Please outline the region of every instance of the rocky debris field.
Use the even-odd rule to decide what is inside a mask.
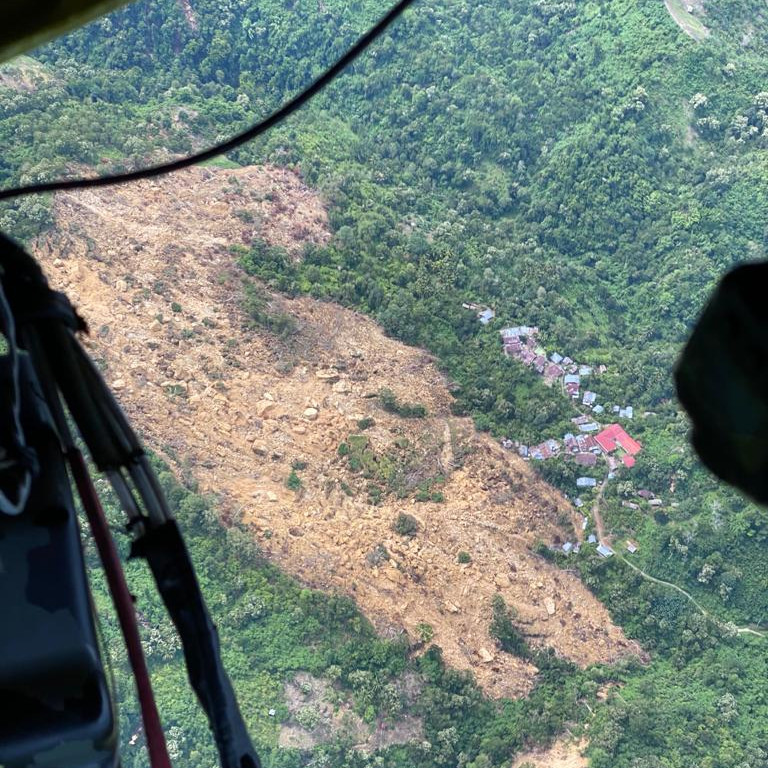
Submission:
[[[282,246],[299,259],[304,244],[330,238],[323,201],[293,173],[283,169],[254,167],[234,170],[196,168],[169,178],[111,189],[62,194],[55,199],[56,229],[37,244],[37,252],[54,286],[68,293],[90,325],[89,349],[149,447],[165,456],[176,469],[191,472],[204,492],[221,494],[223,514],[244,520],[266,554],[309,586],[348,593],[383,634],[402,632],[440,644],[448,664],[472,671],[489,695],[520,696],[530,689],[536,668],[497,649],[488,634],[492,597],[498,592],[517,611],[517,624],[534,645],[548,646],[582,666],[639,652],[574,574],[560,570],[530,550],[537,540],[562,541],[575,535],[570,505],[519,459],[474,430],[469,420],[450,417],[448,384],[427,353],[387,338],[371,320],[354,312],[307,298],[270,297],[270,310],[292,316],[296,331],[283,339],[250,327],[242,307],[243,276],[228,248],[257,238]],[[399,402],[424,405],[425,418],[405,418],[382,408],[381,389],[388,389]],[[416,520],[407,536],[392,529],[400,514]]]

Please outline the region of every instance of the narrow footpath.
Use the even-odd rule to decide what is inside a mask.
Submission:
[[[654,583],[671,588],[683,595],[706,617],[722,628],[728,626],[723,622],[706,609],[688,592],[674,583],[659,579],[648,574],[621,554],[616,556],[644,578]],[[767,633],[763,631],[756,630],[748,626],[744,627],[736,626],[735,629],[738,634],[751,634],[762,638],[766,637]]]

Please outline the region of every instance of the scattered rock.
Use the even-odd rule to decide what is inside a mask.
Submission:
[[[544,603],[548,615],[552,616],[556,613],[556,608],[554,600],[550,598],[545,598]]]
[[[477,654],[483,663],[489,663],[494,661],[494,655],[485,648],[481,647],[477,652]]]
[[[334,383],[338,382],[340,377],[338,372],[333,370],[321,370],[323,369],[315,371],[315,377],[327,383]]]
[[[268,449],[263,443],[259,441],[255,441],[252,445],[252,450],[256,455],[266,457],[268,454]]]
[[[347,394],[351,391],[351,387],[348,380],[342,379],[333,384],[332,389],[335,393],[343,394]]]
[[[494,578],[494,582],[496,586],[502,588],[511,586],[511,581],[508,575],[503,573],[498,573]]]
[[[264,399],[257,402],[254,407],[254,412],[258,418],[269,418],[274,412],[277,407],[277,404],[271,400]]]
[[[303,415],[304,418],[310,421],[314,421],[318,418],[319,412],[317,408],[309,407],[304,410]]]

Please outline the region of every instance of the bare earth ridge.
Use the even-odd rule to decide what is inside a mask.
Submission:
[[[286,341],[247,328],[240,302],[243,277],[228,250],[231,245],[247,245],[254,236],[285,247],[298,258],[305,242],[324,242],[330,237],[323,202],[289,170],[256,167],[233,170],[195,168],[170,178],[112,189],[62,194],[55,199],[56,229],[37,244],[37,252],[54,286],[68,293],[91,326],[89,347],[129,415],[149,445],[179,468],[191,469],[203,491],[220,493],[224,510],[245,520],[267,556],[308,585],[348,593],[382,633],[405,631],[414,639],[430,624],[449,664],[472,671],[489,695],[520,696],[530,689],[536,668],[496,649],[488,634],[492,596],[498,591],[518,613],[517,623],[532,643],[550,647],[580,665],[613,661],[623,655],[642,653],[611,621],[607,612],[572,573],[559,570],[529,550],[537,539],[551,542],[573,537],[571,505],[537,478],[526,464],[474,430],[469,420],[450,417],[448,385],[427,354],[387,338],[372,321],[354,312],[306,298],[273,301],[297,319],[300,330]],[[428,475],[445,474],[444,503],[417,503],[389,495],[378,505],[370,504],[363,480],[336,451],[366,416],[376,421],[365,433],[374,452],[385,453],[407,438]],[[385,412],[374,395],[385,386],[405,401],[422,403],[430,410],[427,419],[404,419]],[[394,534],[391,526],[399,511],[415,515],[421,528],[412,540]],[[285,483],[294,462],[306,462],[300,491],[289,490]],[[456,562],[461,549],[472,555],[468,565]],[[390,559],[375,557],[384,547]]]

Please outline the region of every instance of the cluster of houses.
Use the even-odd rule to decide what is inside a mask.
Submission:
[[[600,457],[607,463],[607,480],[613,479],[616,470],[622,465],[627,468],[633,467],[642,447],[618,422],[603,426],[596,418],[606,413],[606,406],[598,403],[598,393],[585,386],[585,379],[603,373],[607,370],[605,365],[591,366],[578,363],[568,356],[555,352],[548,354],[538,339],[539,327],[522,325],[500,330],[505,355],[516,359],[542,376],[545,384],[552,386],[560,380],[565,395],[590,410],[572,419],[574,427],[559,440],[551,438],[533,446],[506,439],[501,442],[505,448],[517,450],[524,459],[541,461],[563,456],[586,468],[595,467]],[[598,540],[594,534],[590,534],[586,543],[595,546],[598,553],[607,559],[616,553],[607,543]],[[630,420],[634,418],[634,407],[613,405],[608,412],[616,418]],[[475,310],[480,323],[487,324],[495,317],[493,310],[466,303],[465,308]],[[587,475],[576,478],[576,486],[580,489],[594,488],[599,481]],[[580,542],[567,542],[560,547],[565,554],[579,553]],[[632,555],[639,547],[633,540],[626,540],[626,550]],[[584,506],[583,499],[576,497],[573,503],[578,508]],[[662,504],[658,498],[647,498],[653,506]],[[583,529],[587,529],[588,517],[583,517]],[[630,501],[626,506],[638,507]],[[642,495],[655,496],[646,491]]]
[[[605,558],[611,557],[615,554],[615,550],[605,542],[598,541],[596,535],[590,534],[587,540],[588,544],[595,546],[598,554]],[[578,554],[580,550],[580,543],[576,542],[566,541],[560,548],[564,554]],[[629,554],[633,554],[638,551],[639,546],[635,541],[627,539],[625,543],[626,550]]]
[[[581,466],[590,467],[595,466],[600,455],[605,454],[610,478],[621,462],[628,468],[633,466],[641,445],[627,434],[619,424],[612,424],[601,431],[601,426],[596,418],[605,412],[605,407],[597,402],[598,394],[590,389],[581,390],[583,379],[606,371],[606,365],[599,365],[595,370],[590,366],[577,363],[570,357],[554,352],[548,356],[538,340],[539,327],[522,325],[505,328],[500,331],[505,355],[515,358],[541,375],[550,386],[560,379],[565,394],[590,409],[591,415],[583,414],[571,420],[575,425],[574,432],[565,433],[561,442],[555,439],[548,439],[535,446],[529,446],[511,441],[504,441],[505,447],[516,448],[524,459],[545,460],[564,454]],[[633,406],[612,406],[612,412],[620,418],[631,419],[635,416]],[[580,487],[586,487],[591,478],[579,478]],[[476,305],[466,305],[471,309]]]
[[[604,456],[609,470],[608,479],[612,479],[613,474],[620,464],[630,469],[636,463],[635,457],[642,449],[642,445],[628,434],[621,425],[614,423],[601,430],[599,424],[587,416],[583,415],[572,419],[578,429],[577,433],[569,432],[564,435],[561,442],[555,439],[548,439],[537,445],[531,446],[508,440],[501,441],[504,447],[517,449],[519,455],[526,459],[545,460],[563,455],[568,457],[580,466],[593,467],[597,464],[599,456]],[[593,487],[597,482],[592,478],[584,477],[577,480],[577,487]]]
[[[598,394],[588,388],[582,393],[583,379],[596,374],[603,374],[607,369],[605,365],[595,367],[578,363],[570,357],[553,351],[549,356],[538,340],[539,327],[526,325],[505,328],[500,331],[505,356],[513,357],[532,369],[543,377],[545,383],[551,386],[560,379],[566,395],[592,410],[594,414],[599,415],[605,412],[605,407],[597,402]],[[626,420],[635,418],[633,406],[622,406],[614,405],[611,411]]]
[[[508,356],[515,358],[541,375],[549,386],[562,378],[563,388],[567,395],[575,400],[581,397],[582,378],[593,375],[593,367],[575,362],[571,357],[555,352],[548,354],[538,341],[539,328],[535,326],[518,326],[506,328],[501,330],[504,353]],[[592,408],[596,405],[597,394],[588,390],[583,393],[582,403]],[[596,368],[596,373],[604,373],[607,366],[601,365]]]

